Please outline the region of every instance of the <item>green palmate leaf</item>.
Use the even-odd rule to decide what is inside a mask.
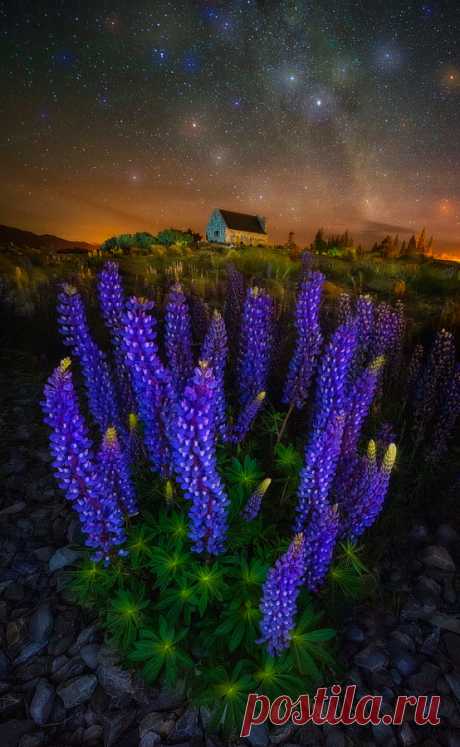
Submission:
[[[163,511],[159,518],[158,525],[161,533],[164,538],[168,540],[176,547],[187,541],[188,531],[188,525],[186,517],[183,514],[176,512],[167,513]]]
[[[110,591],[115,583],[115,578],[112,571],[104,567],[102,562],[96,563],[87,558],[81,564],[71,575],[70,586],[71,591],[75,596],[80,604],[84,606],[93,604],[109,597]]]
[[[182,549],[180,545],[176,548],[169,548],[157,547],[152,550],[149,566],[157,578],[157,586],[161,589],[165,588],[173,581],[180,583],[184,581],[187,574],[189,565],[191,560],[189,552]]]
[[[275,452],[276,458],[275,463],[278,470],[283,473],[297,477],[303,465],[302,455],[296,450],[294,446],[290,444],[286,445],[279,443],[275,448]]]
[[[335,637],[335,631],[330,628],[317,628],[316,626],[321,616],[315,613],[311,606],[307,602],[307,606],[298,623],[291,635],[291,645],[288,655],[288,660],[294,664],[298,673],[314,682],[319,682],[323,675],[324,665],[334,670],[335,662],[326,645],[328,641]]]
[[[212,565],[208,565],[200,567],[193,573],[192,578],[196,583],[196,591],[197,605],[200,615],[203,615],[211,598],[222,602],[225,589],[225,583],[223,577],[223,572],[216,562]]]
[[[147,629],[141,629],[139,639],[135,644],[129,658],[133,661],[143,663],[143,672],[147,681],[152,683],[158,678],[159,674],[163,672],[166,686],[173,686],[178,674],[178,670],[190,669],[193,665],[193,660],[177,645],[188,635],[188,628],[183,629],[179,634],[172,628],[164,617],[160,617],[158,631]]]
[[[267,695],[272,698],[276,697],[282,693],[296,697],[302,691],[304,684],[302,678],[293,674],[292,666],[288,656],[281,656],[276,659],[264,654],[261,663],[254,673],[254,678],[256,682],[256,691]]]
[[[129,557],[132,567],[136,569],[141,567],[146,564],[151,556],[152,551],[155,545],[155,534],[153,530],[144,525],[131,529],[128,535],[128,542],[127,546]]]
[[[224,476],[229,482],[240,486],[246,490],[247,492],[255,488],[262,478],[263,474],[256,460],[247,455],[246,455],[242,461],[235,458],[232,459],[230,465],[226,468]]]
[[[360,558],[363,552],[363,547],[356,544],[348,540],[339,544],[339,552],[338,557],[339,561],[343,561],[343,564],[351,567],[358,574],[364,574],[369,573],[369,570]]]
[[[168,589],[162,593],[160,602],[156,605],[156,609],[166,611],[166,616],[170,624],[176,625],[182,613],[185,624],[190,625],[192,611],[197,608],[198,602],[195,586],[185,583],[172,589]]]
[[[106,618],[107,626],[113,637],[122,648],[128,648],[136,639],[139,629],[144,621],[144,611],[149,603],[141,594],[134,594],[125,590],[120,590],[111,602]]]
[[[207,672],[204,678],[204,686],[201,700],[209,705],[212,710],[212,723],[215,725],[219,724],[228,733],[240,728],[248,693],[252,691],[256,683],[251,672],[253,667],[250,661],[241,660],[230,673],[223,665]]]
[[[269,435],[278,437],[285,417],[284,413],[273,410],[267,409],[263,414],[261,421],[261,430]]]

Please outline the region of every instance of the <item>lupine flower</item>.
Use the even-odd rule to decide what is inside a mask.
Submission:
[[[353,319],[353,315],[351,299],[350,295],[345,292],[341,292],[338,298],[337,305],[337,320],[339,325],[347,324],[351,323]]]
[[[167,297],[165,317],[165,345],[168,362],[172,377],[173,384],[178,398],[182,393],[185,385],[193,370],[192,337],[190,314],[186,298],[179,283],[176,283],[171,289]]]
[[[330,567],[339,531],[339,518],[336,504],[332,506],[326,502],[315,507],[311,514],[309,522],[305,530],[305,583],[310,592],[316,592],[324,582]]]
[[[262,391],[247,405],[242,409],[236,422],[231,430],[230,441],[235,444],[243,441],[250,429],[266,397],[266,393]]]
[[[383,422],[378,429],[376,438],[377,448],[378,453],[382,456],[386,451],[389,445],[396,442],[396,434],[394,429],[391,423]]]
[[[424,346],[418,343],[414,348],[409,364],[407,373],[406,384],[406,397],[405,401],[413,399],[423,364],[424,356]]]
[[[274,308],[273,299],[262,289],[255,287],[249,289],[245,301],[241,329],[239,368],[238,374],[240,394],[240,402],[243,407],[256,397],[260,391],[266,390],[270,366],[273,344],[273,334]]]
[[[135,463],[140,461],[146,457],[145,451],[139,430],[139,419],[136,413],[132,412],[128,416],[128,432],[127,451],[130,463]]]
[[[288,404],[294,404],[297,409],[301,409],[305,404],[308,394],[311,381],[316,365],[322,341],[322,336],[319,321],[319,311],[324,280],[324,276],[318,272],[311,272],[307,280],[302,281],[298,292],[296,307],[296,323],[297,337],[295,350],[289,365],[289,369],[283,395],[283,403]]]
[[[367,363],[369,346],[372,339],[372,332],[374,323],[375,307],[371,297],[367,295],[360,295],[356,301],[355,314],[358,342],[354,365],[355,373],[359,371],[361,367]]]
[[[132,390],[129,372],[126,366],[122,344],[122,335],[123,317],[126,305],[126,301],[117,263],[109,261],[104,266],[98,277],[98,289],[100,308],[106,325],[110,332],[113,348],[117,374],[120,402],[124,413],[128,414],[134,407],[134,395]]]
[[[229,501],[217,469],[216,448],[216,381],[211,369],[205,361],[201,361],[176,408],[174,426],[171,430],[171,439],[173,450],[174,466],[178,482],[184,493],[184,497],[192,503],[189,513],[190,525],[189,535],[193,543],[193,551],[199,553],[206,552],[214,556],[223,552],[227,526],[227,514]]]
[[[309,275],[313,268],[313,253],[305,249],[301,255],[301,260],[300,277],[301,281],[308,279]]]
[[[228,351],[228,345],[227,334],[224,321],[219,312],[215,311],[207,334],[202,347],[200,358],[207,361],[212,368],[214,376],[216,380],[216,399],[217,419],[218,429],[223,440],[227,441],[229,437],[229,431],[226,414],[226,406],[224,386],[225,373]]]
[[[381,512],[386,495],[392,470],[395,462],[397,450],[395,444],[390,444],[385,453],[379,469],[376,459],[376,442],[370,441],[368,451],[363,463],[362,469],[353,491],[345,497],[343,530],[347,537],[354,541],[361,536],[363,532],[373,524]]]
[[[343,324],[337,328],[326,348],[320,362],[317,379],[313,427],[313,433],[324,427],[328,420],[331,412],[344,412],[347,404],[347,388],[350,368],[355,354],[357,343],[357,332],[355,324]]]
[[[143,425],[144,439],[152,466],[157,471],[165,478],[169,477],[171,466],[171,456],[167,430],[169,414],[175,397],[169,374],[159,358],[156,339],[156,321],[151,312],[155,304],[145,299],[130,298],[124,315],[123,336],[123,344],[126,355],[126,362],[130,371],[132,383],[138,404],[138,412]]]
[[[456,372],[446,388],[444,401],[440,407],[433,428],[433,434],[431,438],[431,445],[428,452],[428,460],[432,463],[437,462],[447,449],[448,443],[460,414],[460,365],[457,363]]]
[[[373,333],[370,344],[370,356],[373,358],[383,355],[389,356],[395,349],[399,343],[401,334],[401,319],[399,313],[393,309],[389,304],[383,302],[378,304],[375,310]]]
[[[248,500],[245,507],[242,512],[242,515],[245,521],[249,522],[255,519],[258,515],[260,511],[262,500],[272,481],[270,478],[265,478],[257,487]]]
[[[379,356],[368,366],[351,387],[351,391],[348,397],[347,410],[343,436],[342,451],[343,455],[352,454],[356,449],[364,421],[368,414],[375,394],[380,373],[384,364],[384,356]]]
[[[289,647],[297,609],[297,599],[305,574],[305,549],[306,545],[304,537],[301,532],[294,537],[286,553],[281,556],[270,571],[264,584],[260,608],[262,613],[262,619],[260,625],[262,636],[258,643],[266,642],[269,654],[276,657]]]
[[[228,332],[231,344],[239,339],[241,319],[245,296],[245,282],[244,275],[238,271],[231,262],[227,267],[227,284],[224,308],[224,316],[226,328]]]
[[[456,354],[453,334],[443,328],[436,336],[430,355],[423,368],[415,393],[413,427],[415,434],[415,446],[419,445],[423,439],[424,434],[434,415],[442,406],[448,386],[454,375]]]
[[[116,429],[110,426],[105,433],[98,457],[98,464],[102,479],[102,485],[105,495],[113,495],[122,513],[130,516],[135,516],[138,512],[138,508],[127,456],[121,446],[118,438]]]
[[[118,403],[109,367],[105,356],[95,343],[90,333],[83,301],[77,290],[72,286],[64,285],[58,297],[58,311],[59,327],[64,339],[65,344],[70,347],[73,353],[80,363],[83,372],[88,401],[91,413],[102,433],[111,425],[115,424],[121,428],[121,421]]]
[[[94,559],[108,562],[113,552],[123,553],[120,547],[125,541],[123,518],[117,502],[111,493],[105,493],[101,474],[97,468],[87,428],[80,411],[70,369],[71,361],[67,358],[62,361],[60,365],[53,373],[45,386],[43,408],[45,415],[45,423],[51,428],[50,445],[56,479],[67,499],[71,501],[80,518],[82,530],[86,536],[85,544],[95,550]]]

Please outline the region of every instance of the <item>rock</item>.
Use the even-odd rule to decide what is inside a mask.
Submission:
[[[61,547],[51,557],[48,564],[50,573],[52,573],[73,564],[81,557],[81,553],[71,549],[70,547]]]
[[[455,571],[455,564],[451,556],[445,547],[438,545],[430,545],[423,550],[420,557],[422,561],[426,566],[449,572]]]
[[[56,657],[61,655],[67,652],[73,641],[73,637],[69,635],[67,636],[53,636],[53,637],[48,646],[48,653],[52,656]]]
[[[403,631],[397,629],[390,634],[390,639],[400,644],[404,648],[413,653],[414,653],[416,649],[415,644],[413,640],[409,634]],[[389,646],[391,652],[391,640]]]
[[[408,677],[407,681],[411,694],[419,695],[431,692],[434,685],[440,673],[439,667],[429,662],[425,662],[419,672]]]
[[[330,727],[326,728],[326,726],[322,729],[325,734],[325,747],[345,747],[346,743],[344,734],[339,727]]]
[[[53,673],[53,680],[58,683],[60,683],[83,674],[85,670],[85,664],[79,656],[77,656],[69,660]],[[60,660],[59,656],[56,662]]]
[[[44,731],[40,731],[32,734],[27,734],[22,737],[18,743],[18,747],[40,747],[46,743],[46,735]]]
[[[111,714],[103,719],[104,723],[104,747],[112,747],[118,740],[128,729],[136,717],[136,711],[131,709],[131,710],[122,711],[117,713]]]
[[[161,691],[157,697],[151,701],[150,706],[153,711],[171,711],[181,706],[185,699],[185,698],[178,693],[172,690],[165,690]]]
[[[97,633],[97,625],[91,625],[84,628],[79,634],[74,644],[70,647],[69,653],[72,655],[79,653],[80,649],[84,646],[93,641]]]
[[[54,620],[51,608],[48,603],[44,603],[39,606],[30,619],[30,626],[29,630],[31,641],[38,642],[48,641],[54,626]]]
[[[86,743],[93,743],[100,744],[103,733],[103,727],[99,724],[93,724],[88,727],[85,731],[83,735],[83,741],[86,745]]]
[[[161,740],[160,736],[154,732],[147,732],[141,739],[139,743],[139,747],[154,747],[160,744]]]
[[[450,526],[446,524],[441,524],[438,528],[436,532],[436,538],[441,545],[445,545],[447,546],[456,543],[460,538],[458,532]]]
[[[449,657],[456,668],[460,670],[460,635],[451,632],[447,632],[443,634],[442,638]]]
[[[246,739],[249,744],[253,747],[266,747],[269,743],[269,731],[266,723],[258,725],[252,726],[251,731],[249,735]]]
[[[24,501],[18,501],[8,506],[0,511],[0,520],[7,518],[9,516],[16,514],[20,512],[25,508],[26,504]]]
[[[34,657],[28,662],[16,668],[14,675],[17,680],[24,683],[38,677],[43,677],[48,674],[49,666],[49,661],[47,657]]]
[[[40,642],[33,642],[28,644],[22,649],[20,653],[14,661],[12,665],[14,669],[15,668],[25,663],[34,657],[38,653],[44,649],[47,645],[46,641]]]
[[[429,599],[431,603],[436,603],[441,594],[442,589],[438,582],[428,576],[421,575],[418,579],[415,589],[415,593],[418,599],[423,602]]]
[[[384,745],[384,747],[397,747],[397,743],[394,734],[392,726],[384,724],[382,721],[379,725],[371,725],[372,734],[374,739],[377,744]]]
[[[96,670],[98,666],[98,653],[100,646],[96,644],[86,644],[80,651],[80,656],[88,668]]]
[[[431,656],[435,654],[439,646],[440,638],[440,628],[435,627],[431,633],[427,637],[423,642],[421,646],[421,653]]]
[[[434,614],[429,618],[429,622],[434,626],[440,627],[441,629],[450,631],[456,633],[460,634],[460,619],[454,615],[449,615],[438,612]]]
[[[57,692],[63,703],[66,709],[73,708],[89,700],[97,687],[97,679],[95,675],[85,675],[73,679],[59,686]]]
[[[322,735],[320,727],[312,723],[308,723],[304,726],[300,727],[297,733],[297,741],[302,745],[306,747],[316,747],[322,743]]]
[[[402,725],[397,731],[402,747],[411,747],[417,743],[416,737],[409,723],[406,720]]]
[[[454,701],[448,696],[443,696],[441,700],[439,711],[439,715],[442,724],[448,724],[452,727],[456,728],[460,728],[460,712]]]
[[[355,643],[362,643],[365,639],[365,635],[363,630],[358,626],[354,624],[350,624],[346,629],[344,633],[344,637],[348,640]]]
[[[416,524],[411,529],[408,536],[411,541],[416,544],[421,544],[427,542],[429,539],[429,534],[427,529],[425,525],[420,524]]]
[[[283,745],[291,739],[295,734],[296,728],[293,724],[288,722],[288,723],[282,726],[276,727],[271,731],[270,736],[270,744],[277,744]]]
[[[404,651],[400,651],[391,656],[391,660],[394,667],[400,672],[403,677],[407,677],[416,672],[418,664],[417,663],[417,659],[409,653]]]
[[[22,697],[18,694],[8,692],[0,697],[0,721],[2,721],[8,717],[11,718],[12,715],[17,715],[21,709],[22,705]]]
[[[449,685],[451,690],[458,702],[460,702],[460,675],[453,672],[451,673],[445,673],[445,678]]]
[[[383,650],[378,648],[373,644],[369,644],[368,646],[354,656],[354,663],[364,669],[371,672],[384,668],[388,663],[388,657]]]
[[[401,610],[400,619],[404,621],[428,620],[436,610],[436,604],[432,601],[426,599],[425,603],[421,602],[414,597],[410,596]]]
[[[39,725],[43,725],[47,723],[52,710],[55,698],[55,689],[45,680],[40,680],[38,683],[33,696],[30,707],[30,714],[35,723]]]
[[[175,740],[186,739],[192,739],[198,737],[202,737],[202,731],[199,722],[199,712],[197,708],[188,708],[181,717],[180,717],[176,723],[173,736]]]
[[[8,674],[8,672],[10,668],[10,664],[9,660],[5,654],[1,650],[0,652],[0,677],[3,677]]]
[[[449,729],[446,733],[445,737],[446,743],[446,747],[460,747],[460,731],[458,730]]]
[[[1,724],[0,722],[0,743],[1,747],[17,747],[20,738],[34,729],[34,722],[31,720],[23,720],[13,719]]]
[[[107,693],[113,697],[115,695],[132,695],[134,691],[132,673],[117,666],[101,664],[97,669],[97,675],[100,685]]]

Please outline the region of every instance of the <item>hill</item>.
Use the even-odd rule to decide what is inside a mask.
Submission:
[[[45,252],[63,253],[82,252],[86,253],[90,251],[98,248],[98,245],[80,241],[71,241],[49,234],[40,235],[12,227],[0,225],[0,247],[32,248]]]

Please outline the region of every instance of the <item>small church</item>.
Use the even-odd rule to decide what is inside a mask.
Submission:
[[[208,242],[229,244],[260,245],[266,245],[268,242],[268,235],[266,231],[266,220],[263,216],[245,214],[216,208],[213,210],[206,228],[206,238]]]

